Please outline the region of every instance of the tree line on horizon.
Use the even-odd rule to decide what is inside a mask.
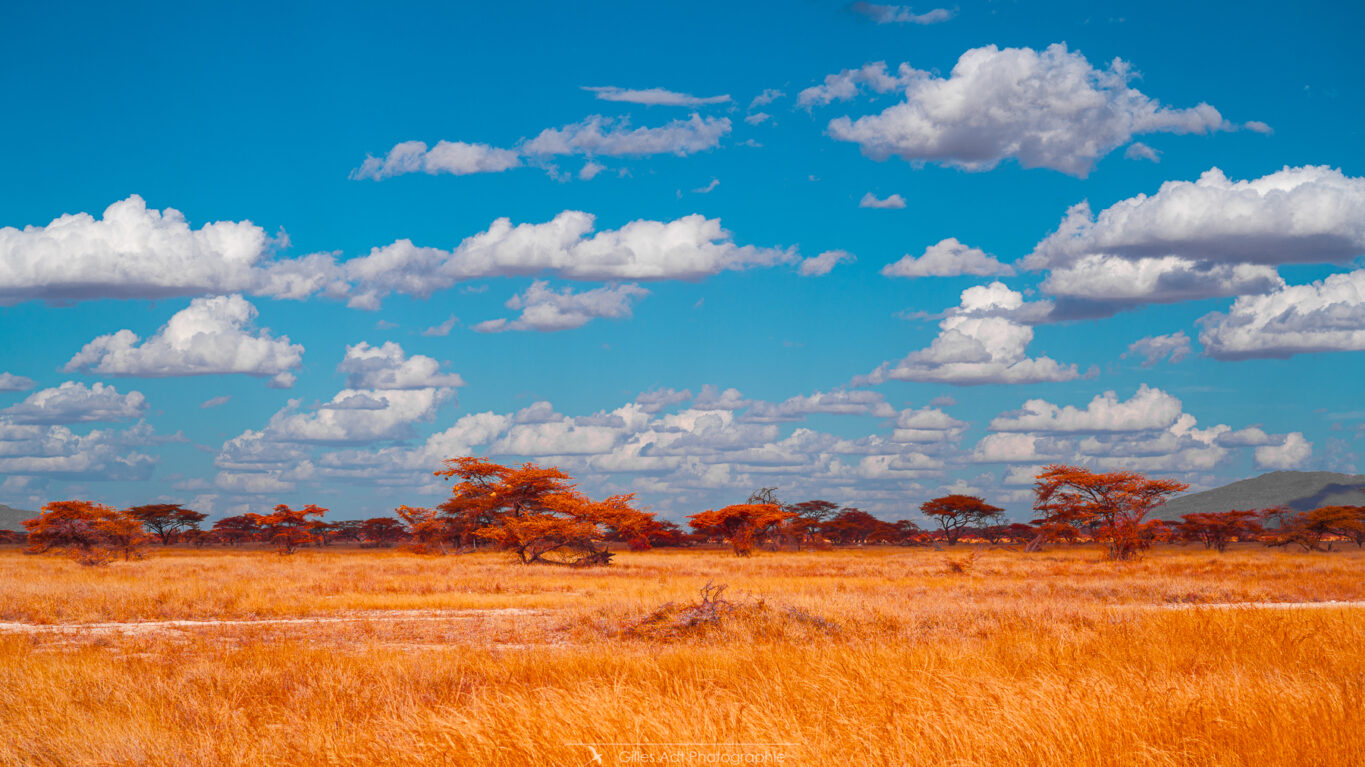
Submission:
[[[453,481],[450,497],[434,508],[399,506],[392,517],[330,522],[322,520],[328,509],[312,504],[296,509],[280,503],[268,514],[249,513],[225,517],[202,530],[207,515],[176,504],[147,504],[120,510],[92,501],[72,500],[47,503],[39,517],[24,522],[27,534],[0,530],[0,543],[26,543],[28,553],[67,550],[82,564],[98,565],[139,556],[147,543],[194,545],[265,543],[288,555],[304,547],[348,543],[371,547],[401,546],[414,553],[440,554],[492,549],[512,553],[520,562],[580,566],[610,564],[614,548],[644,549],[714,544],[727,544],[737,555],[748,556],[758,548],[796,550],[871,544],[953,546],[965,540],[1019,546],[1030,552],[1050,543],[1095,542],[1115,561],[1135,558],[1158,542],[1196,542],[1221,553],[1235,540],[1319,551],[1340,539],[1365,547],[1365,506],[1329,506],[1299,513],[1284,507],[1185,514],[1178,523],[1145,519],[1151,511],[1189,486],[1171,479],[1152,479],[1131,470],[1101,473],[1075,466],[1049,465],[1038,474],[1034,485],[1036,518],[1029,523],[1005,522],[1002,509],[974,495],[950,494],[924,502],[919,509],[934,528],[926,530],[908,518],[889,523],[859,509],[819,499],[783,504],[773,488],[759,488],[744,502],[688,516],[690,531],[635,507],[633,494],[615,495],[596,502],[580,492],[563,471],[530,463],[510,467],[478,457],[449,458],[435,475]]]

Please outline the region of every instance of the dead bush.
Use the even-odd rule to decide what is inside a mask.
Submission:
[[[797,607],[774,605],[763,599],[730,600],[723,597],[727,585],[708,582],[700,591],[700,601],[684,604],[669,601],[643,618],[628,623],[611,633],[616,637],[660,641],[714,638],[753,639],[793,639],[826,637],[841,634],[841,627],[836,623]]]
[[[972,571],[979,556],[979,551],[973,550],[964,557],[957,558],[950,556],[945,557],[945,572],[949,574],[967,574]]]

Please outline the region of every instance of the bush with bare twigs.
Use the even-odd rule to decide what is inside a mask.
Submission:
[[[728,586],[709,582],[700,589],[700,601],[684,604],[669,601],[643,618],[629,623],[612,633],[618,637],[656,641],[672,641],[713,637],[764,639],[834,636],[842,631],[838,624],[795,606],[777,606],[763,599],[728,600],[723,595]]]

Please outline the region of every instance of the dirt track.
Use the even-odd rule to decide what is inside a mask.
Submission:
[[[78,635],[85,634],[119,634],[127,636],[182,631],[266,627],[292,627],[305,628],[329,624],[355,624],[372,623],[389,624],[450,621],[473,622],[502,618],[547,616],[551,611],[540,609],[512,608],[454,610],[382,610],[357,612],[338,615],[277,618],[227,619],[176,619],[119,622],[59,623],[0,622],[0,634]],[[1230,610],[1247,609],[1270,610],[1337,609],[1365,609],[1365,601],[1322,601],[1312,602],[1179,603],[1152,605],[1120,605],[1128,608],[1175,610]]]
[[[0,633],[37,634],[78,634],[82,633],[135,635],[179,630],[292,626],[305,627],[327,624],[346,624],[370,622],[393,623],[455,621],[474,621],[491,618],[543,615],[547,611],[521,608],[494,608],[496,609],[438,610],[393,610],[360,612],[342,615],[286,618],[238,619],[184,619],[118,622],[80,623],[50,623],[0,622]]]
[[[1323,601],[1321,602],[1249,602],[1227,603],[1185,603],[1161,605],[1163,609],[1213,609],[1224,610],[1247,609],[1280,609],[1287,610],[1310,609],[1345,608],[1365,608],[1365,601]]]

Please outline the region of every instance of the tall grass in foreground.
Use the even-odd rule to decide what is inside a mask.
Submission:
[[[745,561],[705,552],[622,555],[619,568],[583,572],[523,568],[495,558],[426,559],[374,553],[294,558],[173,554],[107,572],[116,598],[98,599],[99,574],[59,568],[60,560],[0,557],[1,593],[7,620],[128,619],[164,601],[162,615],[193,612],[193,594],[210,598],[204,615],[249,615],[276,600],[290,614],[411,606],[404,588],[429,589],[427,606],[451,606],[476,596],[492,607],[542,601],[550,610],[542,645],[508,647],[475,635],[439,641],[333,626],[302,628],[295,634],[100,635],[83,641],[0,634],[0,765],[583,765],[593,756],[581,743],[643,743],[638,748],[595,746],[608,766],[631,756],[670,753],[663,743],[704,743],[701,753],[784,753],[788,765],[1356,765],[1365,760],[1365,610],[1345,607],[1290,611],[1146,609],[1145,605],[1252,598],[1359,598],[1362,557],[1165,551],[1132,565],[1103,564],[1093,549],[1036,556],[990,550],[956,573],[960,553],[886,551],[767,555]],[[736,602],[772,608],[736,611],[729,621],[670,642],[624,633],[664,601],[693,600],[701,581],[725,579]],[[838,630],[815,630],[792,615],[829,620]],[[731,743],[791,744],[725,749]],[[212,601],[221,590],[236,601]]]

